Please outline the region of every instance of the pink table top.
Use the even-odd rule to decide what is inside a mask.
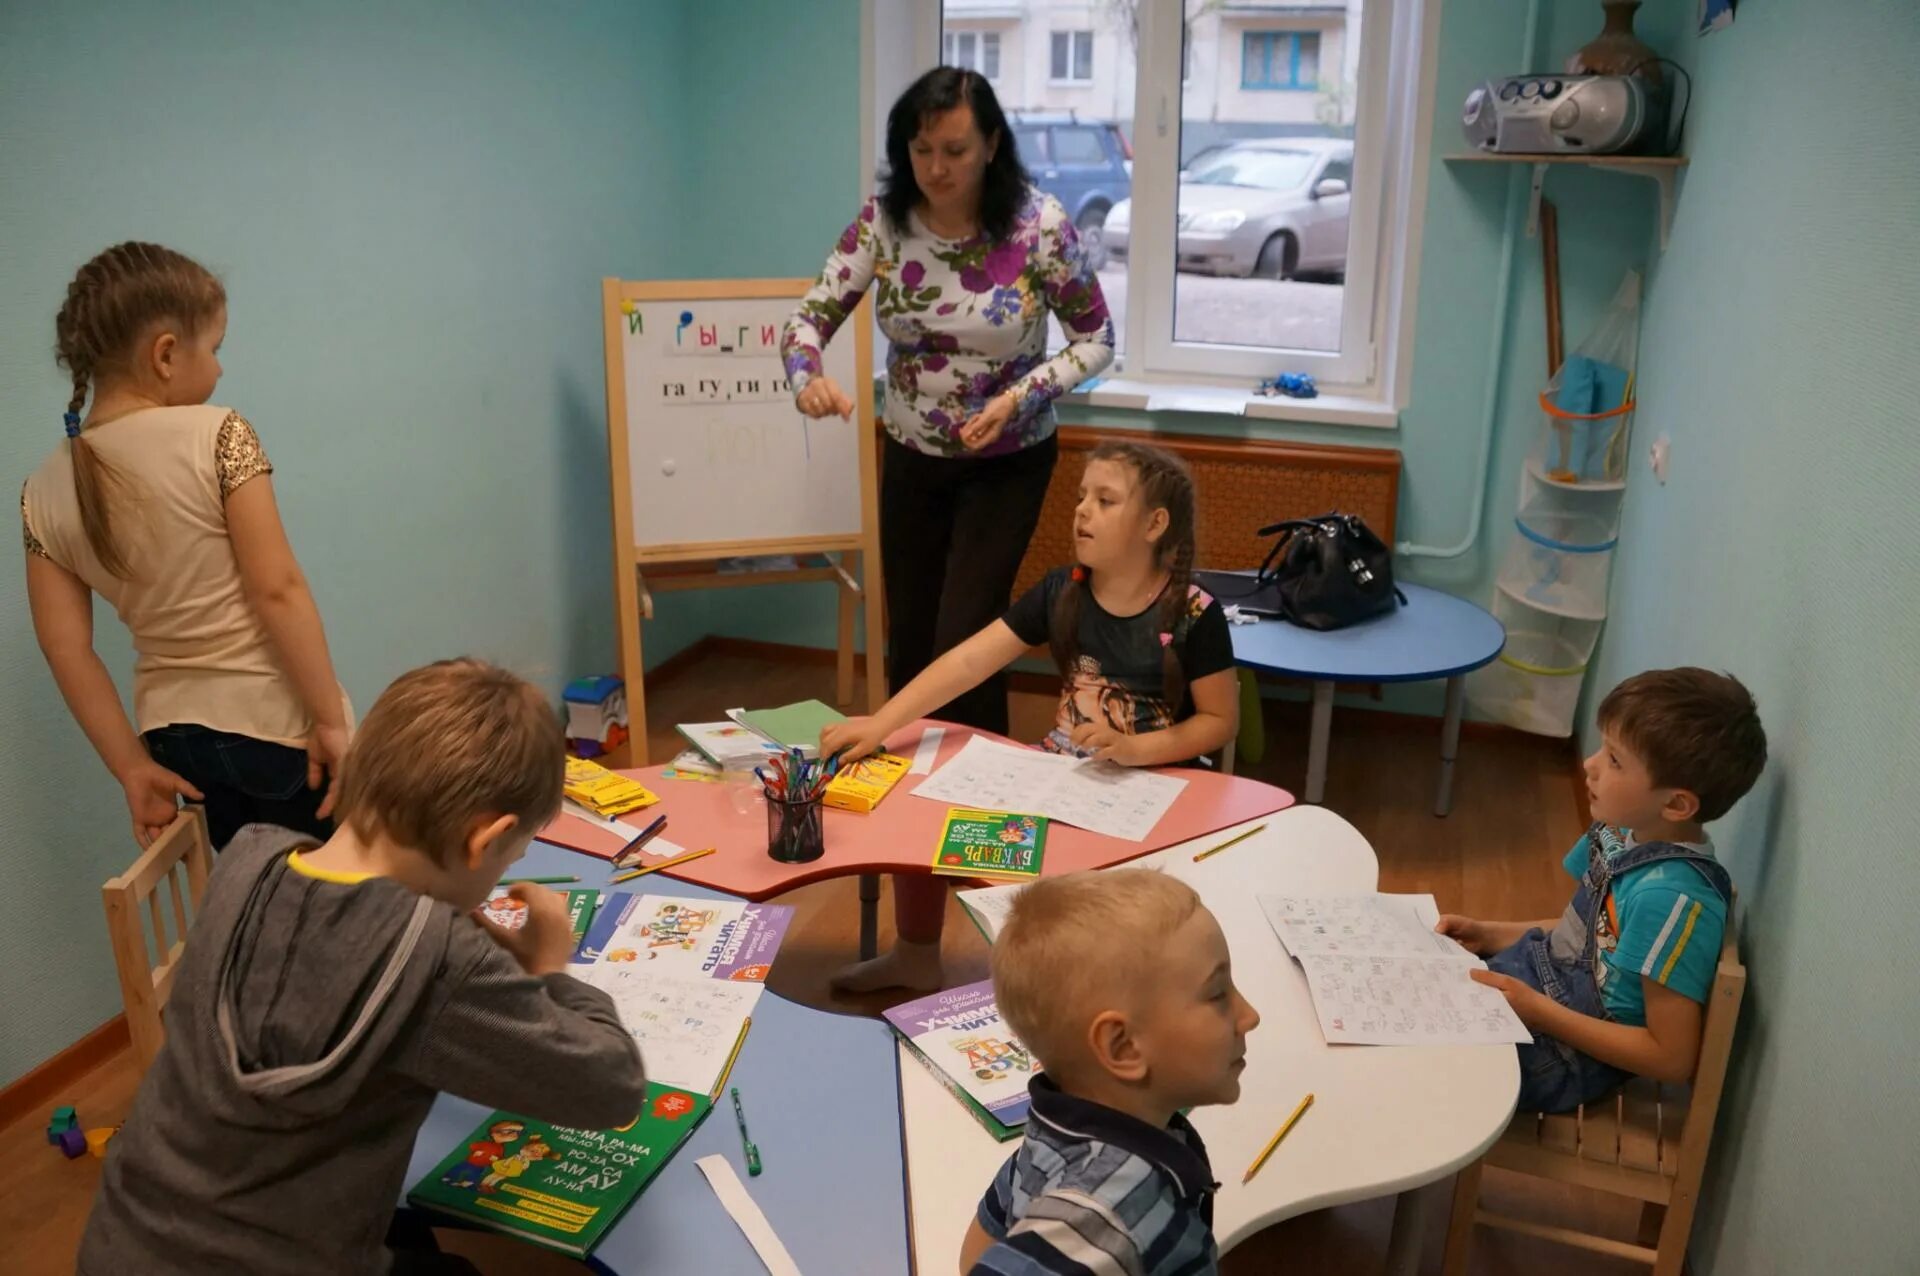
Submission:
[[[662,778],[663,766],[626,771],[662,798],[661,803],[625,818],[636,830],[664,812],[669,818],[661,836],[690,851],[712,846],[718,852],[660,874],[759,901],[811,882],[848,875],[929,872],[949,805],[911,796],[925,775],[906,775],[874,812],[824,811],[825,855],[805,865],[781,863],[768,858],[765,805],[756,786],[752,806],[742,815],[727,784]],[[1048,830],[1043,872],[1053,874],[1111,866],[1288,807],[1295,799],[1282,789],[1253,780],[1196,769],[1168,769],[1188,784],[1144,840],[1129,841],[1055,822]],[[620,850],[622,838],[564,813],[541,833],[542,839],[605,857]],[[926,725],[942,725],[945,729],[933,770],[949,761],[975,733],[1005,743],[1015,743],[974,728],[923,721],[905,728],[890,742],[892,752],[912,758]]]

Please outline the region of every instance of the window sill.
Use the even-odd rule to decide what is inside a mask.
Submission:
[[[1184,412],[1241,417],[1249,419],[1393,429],[1398,426],[1398,409],[1382,400],[1326,392],[1313,399],[1262,396],[1236,387],[1198,382],[1152,381],[1121,376],[1098,379],[1090,388],[1079,389],[1063,397],[1061,403],[1078,407],[1113,408],[1151,412]]]
[[[1091,88],[1094,82],[1090,79],[1049,79],[1047,83],[1049,87],[1083,89]]]

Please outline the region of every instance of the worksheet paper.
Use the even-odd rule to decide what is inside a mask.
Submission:
[[[1325,1040],[1337,1044],[1418,1045],[1526,1043],[1534,1038],[1497,990],[1474,982],[1468,972],[1486,965],[1455,942],[1434,932],[1439,914],[1432,895],[1373,895],[1326,897],[1259,897],[1260,905],[1284,948],[1302,965]]]
[[[956,893],[960,902],[974,917],[978,926],[990,943],[997,939],[999,932],[1004,925],[1015,897],[1030,884],[1025,882],[999,886],[962,890]]]
[[[1039,815],[1108,836],[1135,841],[1144,841],[1187,784],[1185,780],[1152,772],[998,743],[977,736],[970,738],[960,752],[912,791],[916,796],[963,808]]]
[[[623,1024],[638,1043],[645,1073],[652,1081],[711,1094],[763,990],[763,983],[680,980],[652,976],[644,966],[602,962],[568,972],[610,994]]]

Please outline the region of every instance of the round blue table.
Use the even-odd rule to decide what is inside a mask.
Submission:
[[[1340,683],[1390,683],[1447,679],[1436,816],[1450,810],[1452,779],[1462,713],[1464,675],[1494,660],[1504,646],[1505,630],[1484,608],[1441,591],[1413,584],[1403,584],[1406,605],[1362,624],[1323,633],[1273,619],[1231,627],[1232,646],[1237,666],[1310,680],[1314,686],[1305,801],[1319,804],[1323,795],[1334,686]],[[1226,766],[1231,771],[1231,745]]]

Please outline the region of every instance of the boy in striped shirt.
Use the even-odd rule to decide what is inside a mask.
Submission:
[[[1500,989],[1535,1039],[1520,1047],[1522,1111],[1562,1112],[1600,1097],[1634,1075],[1681,1083],[1693,1076],[1732,895],[1731,882],[1702,826],[1722,816],[1749,790],[1765,766],[1766,740],[1752,696],[1735,678],[1695,667],[1645,672],[1618,685],[1599,706],[1602,745],[1584,764],[1594,824],[1563,862],[1580,884],[1560,918],[1533,923],[1481,921],[1455,915],[1442,916],[1438,929],[1489,960],[1472,978]]]
[[[984,1195],[963,1247],[960,1269],[972,1276],[1204,1276],[1218,1270],[1211,1226],[1215,1183],[1203,1143],[1181,1110],[1203,1104],[1228,1104],[1238,1100],[1248,1035],[1260,1018],[1233,985],[1227,944],[1216,920],[1188,885],[1156,871],[1134,869],[1070,874],[1034,882],[1017,897],[991,954],[996,1003],[1005,1021],[1046,1066],[1030,1085],[1032,1102],[1023,1146],[1011,1156]]]

